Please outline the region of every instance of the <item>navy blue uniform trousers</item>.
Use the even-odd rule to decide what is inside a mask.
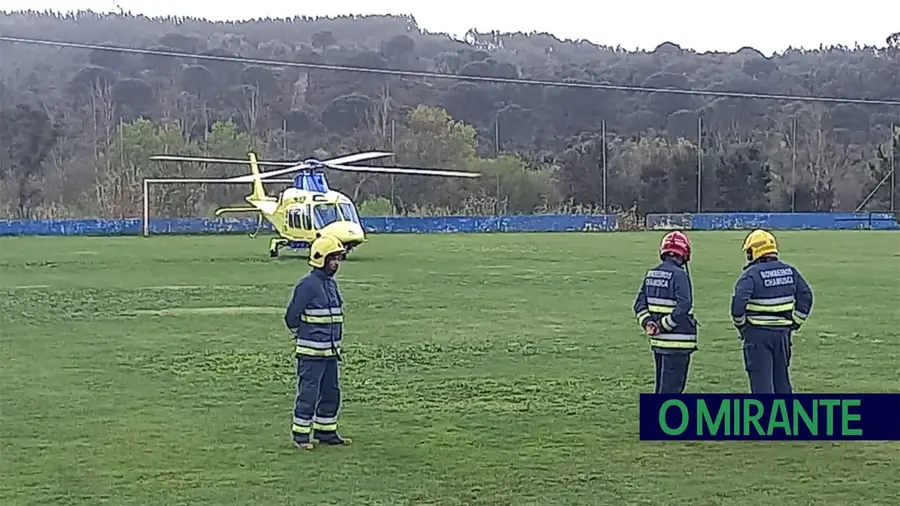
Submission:
[[[745,336],[743,344],[743,355],[745,366],[749,379],[751,393],[758,394],[792,394],[792,386],[789,374],[791,354],[791,331],[759,331]]]
[[[691,355],[687,353],[667,353],[654,350],[655,366],[655,394],[682,394],[685,388],[688,374]]]
[[[339,380],[339,366],[337,358],[318,358],[298,357],[297,373],[298,381],[294,413],[295,423],[302,420],[306,424],[311,424],[313,431],[324,432],[333,432],[336,428],[338,412],[341,400],[341,392]]]

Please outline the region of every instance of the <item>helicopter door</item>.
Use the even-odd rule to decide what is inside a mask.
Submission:
[[[287,214],[287,220],[289,228],[307,230],[311,230],[312,226],[309,210],[309,204],[291,208]]]

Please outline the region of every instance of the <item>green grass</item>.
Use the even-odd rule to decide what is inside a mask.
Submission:
[[[896,505],[900,494],[900,443],[650,443],[637,440],[637,398],[652,387],[652,359],[630,311],[643,271],[654,262],[659,234],[612,234],[378,236],[356,252],[339,273],[347,311],[342,432],[355,440],[352,447],[301,452],[288,444],[294,386],[290,338],[280,317],[294,283],[308,268],[298,258],[267,259],[265,241],[240,237],[0,239],[0,505],[118,505],[549,505]],[[813,318],[795,340],[794,384],[800,392],[900,392],[899,310],[900,234],[872,232],[800,232],[778,234],[785,259],[801,268],[817,293]],[[692,268],[703,349],[695,357],[688,388],[692,392],[744,392],[748,389],[738,341],[727,316],[730,293],[743,261],[739,249],[743,233],[692,233],[696,251]]]

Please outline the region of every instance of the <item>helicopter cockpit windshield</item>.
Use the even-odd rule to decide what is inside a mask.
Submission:
[[[355,209],[351,204],[343,203],[339,204],[329,203],[320,203],[315,205],[313,215],[314,225],[316,229],[320,229],[338,221],[347,221],[359,224],[359,219]]]
[[[339,203],[341,213],[345,221],[349,221],[358,224],[360,223],[360,221],[355,208],[352,203]]]
[[[315,204],[314,211],[314,225],[316,229],[320,229],[340,220],[340,214],[339,216],[337,205],[330,203]]]

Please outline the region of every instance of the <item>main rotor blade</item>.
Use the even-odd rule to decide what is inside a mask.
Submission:
[[[299,164],[295,164],[287,168],[260,173],[258,177],[262,180],[292,172],[300,171],[308,169],[312,167],[304,162]],[[257,176],[253,174],[240,176],[229,178],[228,181],[237,182],[254,182]]]
[[[182,161],[208,163],[233,164],[238,164],[245,165],[250,163],[250,159],[224,158],[216,158],[200,157],[173,155],[155,155],[150,157],[150,160],[159,161]],[[296,165],[297,162],[260,161],[259,161],[256,163],[261,166],[272,166],[287,167]]]
[[[327,160],[323,160],[321,163],[328,165],[341,164],[347,164],[361,161],[387,157],[394,154],[391,152],[366,152],[349,155]]]
[[[374,158],[383,158],[394,154],[383,151],[371,151],[366,153],[358,153],[320,162],[325,166],[330,167],[335,163],[339,164],[357,162],[361,160],[370,160]],[[271,170],[268,172],[264,172],[259,175],[259,179],[266,179],[288,173],[311,169],[313,165],[303,162],[299,163],[295,163],[285,169]],[[256,177],[252,174],[234,177],[228,180],[238,183],[251,183]]]
[[[387,157],[394,154],[390,152],[364,152],[319,162],[329,167],[335,164],[342,164],[371,159]],[[288,168],[265,172],[260,174],[260,179],[265,179],[292,172],[306,170],[314,167],[314,165],[304,162],[293,164]],[[255,179],[253,175],[248,175],[232,178],[233,181],[240,182],[251,182]]]
[[[451,177],[475,178],[480,177],[480,173],[419,168],[393,167],[354,166],[328,163],[327,167],[332,169],[344,171],[395,174],[404,174]]]

